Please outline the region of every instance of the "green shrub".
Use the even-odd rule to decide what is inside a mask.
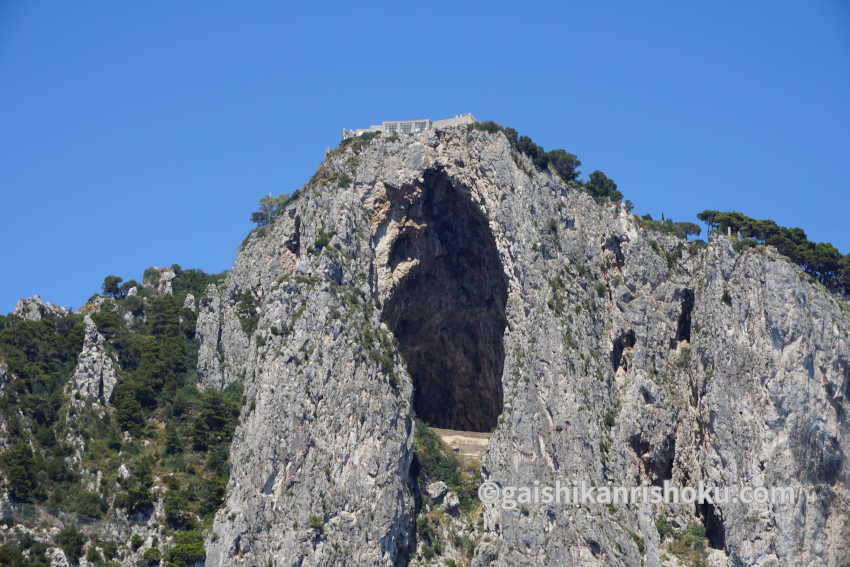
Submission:
[[[590,174],[589,181],[584,185],[587,190],[595,199],[600,200],[607,199],[611,201],[618,202],[622,200],[623,196],[619,190],[616,183],[605,175],[602,171],[596,170]]]
[[[347,138],[339,144],[338,149],[342,149],[347,147],[357,151],[368,145],[382,133],[376,131],[374,132],[367,132],[360,135]]]
[[[51,563],[47,558],[46,553],[48,545],[35,542],[30,538],[24,537],[21,542],[17,543],[8,542],[0,546],[0,565],[7,567],[50,567]]]
[[[321,533],[324,529],[324,520],[321,516],[315,515],[310,515],[309,518],[310,527],[317,532]]]
[[[205,295],[207,287],[211,284],[216,285],[224,281],[227,272],[212,274],[208,274],[201,270],[193,269],[183,270],[180,266],[175,264],[172,268],[177,276],[171,282],[173,293],[175,297],[185,297],[186,293],[191,293],[197,300]]]
[[[19,443],[6,450],[0,459],[5,474],[10,497],[17,502],[32,502],[36,487],[35,479],[36,473],[36,468],[32,452],[29,446],[23,443]]]
[[[548,152],[549,165],[557,172],[560,177],[566,181],[575,181],[578,177],[579,173],[578,168],[582,162],[573,154],[561,149],[556,149]]]
[[[123,278],[113,275],[107,275],[102,284],[102,293],[107,296],[117,297],[121,295],[121,283]]]
[[[155,267],[148,267],[143,274],[143,281],[144,285],[151,287],[157,287],[159,283],[161,276],[161,271]]]
[[[86,553],[86,560],[91,563],[94,563],[102,561],[102,559],[95,546],[90,544]]]
[[[431,482],[441,480],[457,494],[462,509],[468,511],[475,507],[478,502],[477,490],[480,483],[480,472],[477,467],[466,467],[453,452],[425,423],[417,419],[415,423],[414,438],[415,445],[414,449],[419,469],[418,478],[420,485],[424,487]]]
[[[256,224],[259,229],[270,224],[280,216],[288,206],[296,200],[300,195],[300,191],[295,191],[289,194],[281,194],[275,198],[270,195],[262,197],[259,202],[259,209],[251,214],[250,221]]]
[[[425,544],[424,548],[428,551],[425,554],[426,558],[431,558],[435,555],[439,555],[442,551],[442,547],[438,535],[438,526],[436,520],[431,515],[421,514],[416,518],[416,533],[417,539]]]
[[[630,536],[635,543],[638,549],[640,555],[644,555],[646,552],[646,546],[645,539],[639,535],[633,532],[629,531]]]
[[[69,525],[64,527],[60,533],[55,538],[56,543],[61,547],[65,554],[71,565],[79,565],[79,560],[83,553],[83,549],[87,540],[86,536],[79,532],[74,525]]]
[[[123,491],[118,493],[115,499],[115,503],[118,507],[126,510],[130,515],[149,512],[153,505],[153,499],[149,491],[153,483],[151,468],[152,468],[152,463],[150,459],[145,458],[138,461],[131,469],[131,476],[123,482]]]
[[[211,517],[221,506],[224,500],[226,485],[226,480],[221,477],[226,476],[226,469],[221,475],[208,479],[203,483],[203,487],[198,504],[201,515],[207,517]],[[222,462],[226,467],[226,459]]]
[[[204,541],[200,532],[196,531],[179,532],[175,537],[175,545],[167,552],[167,567],[188,567],[205,559]]]
[[[118,552],[118,546],[115,542],[109,541],[99,541],[98,544],[102,551],[103,556],[107,560],[112,560],[117,556]]]
[[[755,247],[759,245],[759,242],[753,239],[741,239],[734,241],[732,247],[736,252],[740,253],[749,248]]]
[[[7,363],[10,374],[18,377],[4,387],[4,404],[20,411],[24,417],[44,426],[52,426],[57,419],[63,398],[62,387],[75,366],[77,356],[82,348],[83,339],[82,316],[74,314],[61,317],[48,317],[39,321],[17,320],[8,324],[0,333],[0,358]],[[30,441],[24,438],[24,430],[12,431],[13,437],[10,441]],[[21,435],[17,439],[13,435]]]
[[[491,134],[496,133],[502,131],[502,127],[495,122],[489,121],[484,121],[480,122],[474,122],[466,126],[469,131],[476,130],[483,131]]]
[[[161,563],[161,554],[158,548],[152,547],[144,552],[142,560],[142,564],[146,567],[158,567]]]
[[[707,552],[706,554],[707,541],[705,529],[703,525],[695,521],[691,521],[686,529],[679,533],[674,534],[673,540],[669,545],[669,552],[684,563],[696,567],[707,567]]]
[[[607,291],[607,287],[602,283],[601,282],[596,285],[596,292],[598,297],[603,298],[605,297]]]
[[[680,355],[675,364],[680,368],[686,368],[690,363],[692,356],[692,352],[690,348],[686,347],[681,349]]]
[[[194,451],[205,451],[212,447],[228,443],[232,436],[238,421],[241,402],[239,396],[241,391],[238,385],[234,386],[224,391],[205,391],[201,396],[199,409],[192,425],[191,438]]]
[[[145,415],[133,389],[123,385],[119,385],[116,389],[113,396],[113,403],[115,407],[118,422],[122,430],[127,431],[135,436],[139,436],[145,424]]]
[[[241,328],[246,335],[251,336],[256,329],[259,319],[259,315],[257,312],[258,305],[253,293],[247,290],[243,290],[236,296],[237,306],[237,315],[239,319]]]
[[[674,529],[667,519],[667,518],[662,516],[656,520],[656,528],[659,534],[661,541],[663,541],[672,537],[674,533]]]
[[[513,149],[529,157],[537,169],[545,170],[551,167],[564,181],[575,181],[579,175],[578,169],[581,165],[581,161],[573,154],[561,149],[555,149],[548,152],[538,145],[528,136],[519,136],[515,129],[501,126],[494,122],[478,122],[468,125],[468,130],[478,130],[490,133],[502,132],[505,136]]]
[[[165,455],[176,455],[183,452],[183,445],[181,437],[178,432],[177,425],[170,423],[166,426],[165,435],[165,446],[164,451]]]
[[[78,486],[74,486],[66,489],[65,506],[67,510],[88,518],[102,518],[108,509],[107,503],[103,500],[99,494],[87,491]]]
[[[317,236],[313,246],[312,251],[315,255],[321,252],[321,250],[328,246],[331,240],[336,233],[333,231],[328,232],[321,230]]]
[[[190,530],[195,528],[195,520],[190,508],[189,500],[186,494],[178,490],[169,490],[164,499],[164,508],[166,523],[171,529],[178,530]]]
[[[681,239],[685,240],[690,236],[695,236],[701,234],[701,228],[697,224],[689,222],[675,222],[670,219],[654,220],[651,215],[647,214],[637,219],[638,225],[646,229],[673,235]]]
[[[346,188],[351,185],[353,181],[351,177],[347,173],[343,172],[337,176],[337,182],[341,188]]]

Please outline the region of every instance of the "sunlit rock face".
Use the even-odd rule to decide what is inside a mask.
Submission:
[[[226,499],[207,540],[207,566],[292,565],[401,565],[415,561],[417,502],[412,432],[416,415],[434,426],[493,432],[482,466],[483,478],[507,487],[582,480],[591,485],[634,485],[789,486],[805,492],[805,500],[775,506],[754,504],[599,506],[528,505],[522,510],[483,505],[481,532],[469,557],[441,557],[475,565],[662,565],[668,550],[656,527],[662,517],[679,531],[693,521],[705,527],[711,565],[844,565],[850,552],[848,397],[850,393],[850,309],[769,248],[736,252],[725,236],[700,247],[645,228],[619,204],[596,202],[579,187],[538,169],[500,133],[459,128],[349,142],[328,155],[313,179],[277,221],[247,238],[227,279],[198,304],[199,372],[204,387],[221,388],[237,380],[244,385],[245,405],[230,454],[231,472]]]

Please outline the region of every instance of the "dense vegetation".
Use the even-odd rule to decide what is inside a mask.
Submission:
[[[850,294],[850,255],[842,255],[831,243],[816,243],[809,240],[804,230],[800,228],[789,228],[781,226],[771,220],[757,220],[738,212],[721,212],[714,210],[707,210],[698,214],[698,218],[706,223],[711,230],[718,230],[724,233],[729,231],[744,238],[738,248],[760,244],[765,244],[776,247],[778,251],[796,263],[808,274],[824,285],[828,289],[836,293]]]
[[[164,505],[166,534],[174,536],[174,545],[167,550],[156,547],[144,551],[151,565],[158,565],[160,556],[169,567],[182,567],[204,557],[201,530],[209,526],[213,514],[223,500],[228,471],[228,451],[241,406],[241,393],[235,386],[223,391],[200,391],[196,385],[197,344],[194,335],[196,314],[183,306],[188,293],[200,299],[208,284],[220,281],[223,275],[209,275],[197,270],[184,270],[174,265],[173,294],[159,294],[153,289],[160,272],[153,270],[145,274],[146,287],[122,284],[121,278],[108,275],[103,284],[104,299],[92,317],[120,364],[118,379],[108,407],[75,409],[67,403],[64,387],[72,373],[83,342],[82,315],[53,316],[34,322],[10,316],[0,318],[0,357],[13,377],[0,393],[0,417],[7,423],[10,448],[0,457],[0,463],[12,500],[53,514],[71,513],[81,517],[108,519],[125,515],[131,520],[146,520],[155,503],[154,479],[159,479]],[[39,565],[46,547],[26,539],[0,547],[0,565]],[[66,528],[54,539],[75,565],[92,535]],[[88,548],[95,565],[107,565],[127,542],[98,541]],[[91,484],[92,471],[100,471],[102,478],[97,489]],[[85,449],[78,455],[74,440],[83,440]],[[27,549],[30,556],[25,563],[21,558]]]
[[[462,509],[469,511],[478,504],[477,490],[479,485],[479,479],[480,471],[475,467],[462,462],[454,453],[423,421],[417,419],[415,426],[415,451],[418,467],[417,478],[422,488],[435,481],[444,481],[450,489],[456,492]]]
[[[414,436],[415,460],[413,470],[423,503],[428,505],[429,511],[421,510],[416,519],[416,535],[422,560],[434,562],[437,557],[443,554],[445,542],[441,540],[439,532],[443,512],[431,502],[426,489],[429,484],[436,481],[442,481],[458,496],[460,512],[469,516],[476,514],[481,504],[476,493],[480,483],[480,465],[476,462],[463,461],[422,421],[417,419],[415,423]],[[455,535],[453,544],[456,549],[462,549],[471,561],[475,543],[465,536]]]

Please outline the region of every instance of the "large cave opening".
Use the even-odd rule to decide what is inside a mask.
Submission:
[[[394,333],[414,383],[413,403],[417,415],[430,425],[442,428],[481,432],[494,430],[503,404],[502,375],[504,360],[503,336],[506,323],[507,284],[493,235],[482,212],[469,198],[466,189],[454,185],[445,173],[439,170],[428,170],[421,185],[394,190],[407,199],[412,198],[400,231],[391,248],[388,267],[395,272],[410,268],[383,306],[383,318]]]

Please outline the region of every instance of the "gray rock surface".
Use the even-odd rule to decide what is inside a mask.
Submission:
[[[40,295],[35,295],[31,297],[19,299],[16,304],[16,308],[12,313],[12,315],[28,320],[37,321],[49,316],[62,316],[69,312],[67,308],[42,301]]]
[[[442,481],[431,482],[426,488],[426,491],[429,497],[433,500],[437,500],[443,497],[447,493],[448,489],[447,485]]]
[[[0,392],[1,394],[4,390],[6,383],[12,379],[11,373],[9,371],[8,366],[4,360],[0,359]]]
[[[50,562],[50,567],[69,567],[70,564],[63,550],[59,548],[49,548],[46,553],[47,557]]]
[[[151,267],[144,273],[143,287],[150,288],[159,294],[172,294],[172,280],[176,279],[176,274],[173,269],[164,267]]]
[[[415,548],[411,431],[412,408],[469,427],[497,423],[482,465],[483,478],[507,487],[583,480],[598,486],[650,484],[792,486],[805,493],[797,503],[773,506],[726,503],[695,510],[691,505],[529,505],[524,511],[485,504],[473,565],[661,565],[666,551],[655,524],[662,516],[675,525],[704,522],[714,555],[731,565],[845,565],[850,549],[848,398],[850,394],[850,309],[769,248],[735,252],[726,236],[699,247],[647,229],[620,204],[599,204],[574,185],[538,170],[501,135],[459,128],[347,145],[330,153],[309,185],[277,221],[247,238],[226,281],[199,302],[200,378],[206,388],[222,388],[238,380],[247,399],[231,452],[232,469],[226,501],[207,541],[207,565],[400,565]],[[428,373],[422,361],[443,365],[448,372]]]
[[[84,316],[84,343],[73,375],[67,386],[67,392],[72,404],[77,407],[99,404],[104,405],[108,404],[110,398],[118,376],[117,370],[118,366],[112,355],[106,351],[105,338],[99,333],[96,325],[89,315]]]
[[[9,447],[8,438],[8,426],[6,422],[5,416],[0,416],[0,453],[5,451]],[[13,379],[13,377],[9,371],[6,362],[0,359],[0,394],[2,394],[7,383]]]
[[[242,380],[246,402],[231,452],[231,473],[225,505],[218,513],[207,547],[207,566],[266,564],[274,560],[305,565],[351,564],[362,565],[393,564],[410,544],[414,505],[408,482],[411,458],[410,380],[393,345],[391,332],[381,323],[367,275],[370,262],[368,220],[354,195],[332,194],[305,201],[299,214],[331,222],[336,234],[323,247],[308,251],[307,246],[318,239],[322,224],[302,224],[304,249],[297,256],[285,246],[297,221],[278,222],[262,236],[250,239],[220,290],[211,289],[199,306],[198,332],[200,337],[199,371],[206,387],[223,387],[235,380]]]

